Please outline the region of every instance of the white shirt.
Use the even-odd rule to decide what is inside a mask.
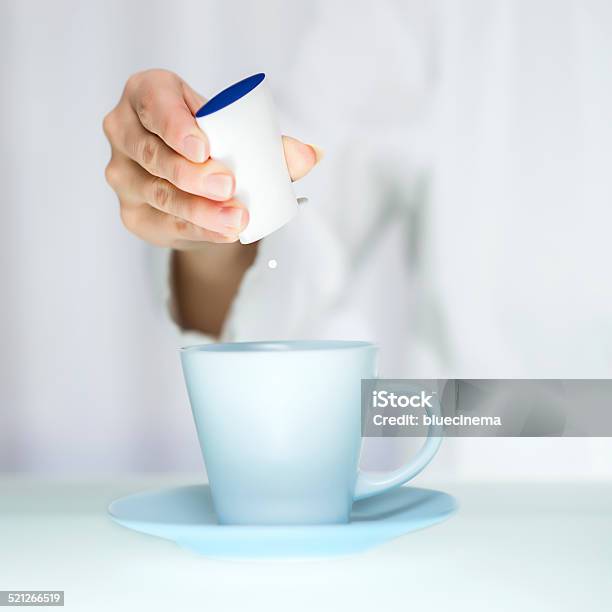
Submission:
[[[266,71],[286,132],[325,147],[326,159],[295,188],[311,202],[287,228],[263,241],[258,261],[245,278],[223,335],[227,340],[260,337],[367,337],[380,343],[382,376],[610,376],[612,291],[607,280],[611,190],[611,7],[605,0],[466,0],[461,3],[423,0],[325,1],[107,0],[87,3],[14,0],[0,5],[3,96],[0,101],[3,208],[2,236],[4,293],[1,301],[3,382],[0,386],[0,469],[66,473],[190,469],[201,465],[176,349],[180,341],[149,292],[150,250],[120,226],[115,197],[102,178],[109,151],[101,129],[102,116],[115,105],[128,75],[156,65],[176,71],[206,97],[246,75]],[[475,452],[446,443],[431,470],[475,477],[607,473],[610,463],[602,454],[568,453],[567,446],[535,439],[531,458],[526,439],[504,453],[498,439],[493,450]],[[279,261],[276,271],[266,267],[269,255]]]
[[[288,126],[304,124],[299,134],[320,142],[329,154],[297,190],[311,201],[289,226],[262,241],[256,264],[247,273],[222,336],[228,340],[329,337],[370,339],[380,344],[384,376],[491,377],[609,377],[612,371],[612,287],[607,279],[612,253],[609,229],[612,218],[612,122],[610,118],[612,95],[611,45],[603,27],[610,24],[611,10],[605,3],[565,2],[500,2],[440,3],[432,10],[427,3],[376,2],[358,5],[359,21],[339,3],[320,3],[316,25],[301,35],[299,50],[279,101]],[[271,257],[280,263],[273,271],[266,264]]]

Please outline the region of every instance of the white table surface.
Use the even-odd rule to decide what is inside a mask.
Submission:
[[[395,610],[580,611],[612,610],[612,483],[474,484],[433,483],[423,478],[417,485],[442,489],[456,496],[461,504],[459,513],[443,524],[404,536],[358,556],[327,561],[257,562],[213,561],[178,548],[173,543],[127,530],[113,523],[106,515],[106,505],[114,498],[147,488],[197,482],[195,478],[150,478],[85,484],[76,482],[44,482],[8,477],[0,479],[0,590],[65,590],[66,609],[83,611],[164,610],[309,610]]]

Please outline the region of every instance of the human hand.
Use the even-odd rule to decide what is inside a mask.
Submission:
[[[119,104],[104,118],[103,129],[111,145],[111,159],[106,168],[106,179],[119,198],[121,219],[128,230],[152,244],[182,250],[194,249],[206,242],[224,243],[235,242],[248,222],[248,210],[234,197],[235,181],[230,170],[219,162],[209,157],[209,143],[193,116],[206,101],[177,75],[168,71],[155,69],[137,73],[128,79]],[[308,173],[321,157],[317,148],[284,135],[283,140],[285,155],[292,180],[296,180]]]

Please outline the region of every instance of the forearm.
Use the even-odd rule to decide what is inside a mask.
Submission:
[[[174,296],[175,316],[177,323],[184,329],[195,330],[217,338],[220,334],[227,314],[245,273],[254,261],[257,251],[257,243],[246,245],[237,242],[229,244],[206,243],[199,245],[197,249],[174,252],[172,262],[172,287]]]
[[[194,116],[206,100],[176,74],[162,70],[148,70],[136,74],[128,79],[119,103],[104,119],[103,128],[111,146],[111,159],[106,168],[105,177],[118,196],[122,221],[127,229],[140,238],[158,247],[177,248],[172,259],[173,317],[182,327],[215,336],[220,334],[230,307],[244,274],[255,258],[257,245],[244,246],[236,242],[248,223],[246,206],[234,196],[236,181],[230,168],[210,157],[210,148],[207,137],[198,126]],[[309,172],[321,157],[321,150],[284,135],[282,144],[291,180],[297,180]]]

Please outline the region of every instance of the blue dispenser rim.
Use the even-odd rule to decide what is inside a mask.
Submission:
[[[196,117],[199,118],[209,115],[222,109],[230,105],[245,96],[259,85],[265,79],[265,73],[257,73],[231,85],[217,94],[205,103],[196,113]]]

